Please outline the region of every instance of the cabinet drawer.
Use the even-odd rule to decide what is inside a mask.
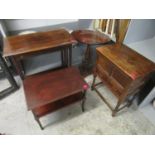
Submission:
[[[105,81],[109,80],[109,76],[107,72],[104,70],[100,64],[97,64],[96,67],[97,74],[98,74],[100,78],[105,80]]]
[[[108,75],[110,75],[112,71],[112,65],[110,61],[106,58],[103,56],[99,54],[98,55],[97,64],[101,65],[100,66],[100,68],[101,66],[105,73],[106,71]]]
[[[125,87],[129,85],[132,81],[130,78],[130,76],[129,78],[126,74],[125,76],[125,73],[124,73],[120,70],[118,68],[114,67],[113,69],[112,78],[114,78],[121,86],[125,88]]]
[[[108,72],[105,72],[99,64],[97,65],[96,66],[96,70],[97,74],[102,81],[103,81],[105,85],[107,85],[109,89],[111,89],[112,92],[118,97],[121,95],[124,89],[113,77],[111,77],[106,73]]]

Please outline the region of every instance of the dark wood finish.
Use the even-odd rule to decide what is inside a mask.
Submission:
[[[44,32],[40,32],[23,35],[11,36],[4,39],[4,56],[12,56],[19,55],[27,53],[35,53],[42,50],[53,48],[66,45],[71,43],[71,37],[69,33],[69,32],[64,29],[60,29],[51,31]]]
[[[80,74],[78,69],[74,67],[70,67],[68,68],[59,70],[51,72],[42,73],[27,77],[24,81],[23,81],[25,94],[28,110],[32,110],[32,111],[35,116],[36,121],[39,123],[38,121],[38,117],[40,117],[52,111],[54,111],[72,103],[78,100],[83,100],[82,106],[82,110],[84,111],[85,91],[86,93],[85,86],[87,86],[88,87],[82,76]]]
[[[25,78],[25,74],[24,69],[22,65],[22,61],[21,63],[22,60],[23,59],[17,56],[11,56],[11,58],[13,65],[16,70],[16,73],[22,78],[20,79],[24,79]]]
[[[83,93],[81,92],[74,94],[68,97],[66,97],[57,101],[56,101],[51,104],[51,103],[44,106],[38,107],[39,108],[34,108],[33,111],[37,117],[41,117],[47,114],[57,110],[61,108],[67,106],[65,105],[69,105],[73,103],[79,101],[77,100],[82,100],[83,98]]]
[[[36,107],[45,105],[46,104],[50,103],[70,95],[74,94],[83,90],[83,85],[85,85],[85,82],[80,74],[78,70],[73,67],[72,67],[68,69],[64,69],[56,71],[39,74],[27,77],[23,82],[24,86],[25,94],[28,107],[29,111],[30,110]]]
[[[72,32],[72,36],[79,42],[83,44],[86,44],[87,45],[85,53],[84,59],[82,63],[82,67],[85,73],[85,71],[86,71],[90,72],[88,70],[92,68],[92,61],[91,46],[94,45],[105,44],[110,42],[112,40],[109,37],[104,34],[97,31],[87,30],[76,30]]]
[[[7,65],[5,61],[1,55],[0,53],[0,66],[2,70],[2,71],[5,75],[9,82],[11,86],[8,88],[0,92],[0,99],[4,98],[5,97],[11,93],[17,90],[18,88],[18,86],[15,80],[14,79],[12,74]]]
[[[72,32],[72,34],[76,40],[80,42],[81,43],[85,44],[94,45],[105,43],[110,41],[111,39],[107,36],[97,31],[89,30],[76,30]]]
[[[116,112],[120,111],[120,110],[129,105],[126,105],[122,108],[120,108],[121,104],[131,95],[135,94],[142,87],[150,73],[154,72],[155,70],[155,64],[141,55],[136,52],[128,47],[124,45],[119,46],[116,44],[114,45],[109,45],[102,47],[98,47],[97,50],[97,54],[98,56],[95,68],[94,69],[94,78],[92,86],[92,89],[95,89],[101,98],[105,101],[105,100],[101,93],[97,90],[96,86],[95,81],[96,76],[98,76],[102,81],[113,93],[113,94],[117,96],[118,100],[116,107],[115,106],[114,110],[106,100],[106,103],[112,111],[113,113],[112,115],[114,116]]]
[[[24,74],[22,66],[20,60],[24,59],[25,57],[34,55],[39,54],[50,52],[60,51],[64,50],[66,54],[68,59],[66,60],[64,61],[67,63],[67,67],[71,65],[71,61],[72,45],[73,41],[72,37],[69,33],[69,32],[64,29],[59,29],[57,30],[50,31],[44,32],[39,32],[30,34],[14,36],[8,37],[4,39],[4,50],[3,55],[6,57],[12,57],[14,63],[17,71],[23,80],[24,78]],[[64,64],[63,60],[62,60],[62,64]]]

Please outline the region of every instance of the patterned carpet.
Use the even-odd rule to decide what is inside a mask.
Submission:
[[[46,127],[44,130],[40,130],[40,129],[33,116],[31,112],[26,109],[25,99],[21,82],[18,77],[17,79],[21,85],[20,89],[6,98],[0,101],[0,133],[6,133],[4,134],[14,135],[21,134],[19,135],[28,134],[51,134],[49,135],[58,134],[83,134],[85,135],[89,134],[98,135],[130,134],[134,135],[139,134],[155,134],[155,127],[138,109],[136,105],[132,105],[130,108],[126,108],[115,117],[114,118],[111,116],[111,112],[108,108],[98,96],[94,91],[89,90],[87,94],[86,106],[86,110],[83,114],[79,102],[41,118],[42,125]],[[116,103],[116,99],[106,87],[100,87],[99,89],[104,95],[110,103]],[[91,85],[92,76],[87,76],[86,81]]]

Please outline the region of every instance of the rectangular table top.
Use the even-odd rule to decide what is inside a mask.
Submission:
[[[8,37],[4,39],[4,49],[3,56],[12,56],[25,54],[35,52],[42,50],[53,48],[66,45],[73,43],[72,42],[71,36],[67,30],[63,29],[59,29],[50,31],[42,32],[38,32],[29,34],[21,35],[17,35]]]
[[[112,44],[114,45],[109,45],[98,47],[97,50],[98,52],[109,60],[116,66],[122,70],[122,72],[123,72],[133,79],[144,76],[150,73],[151,72],[155,71],[155,64],[151,61],[138,53],[130,48],[124,45],[117,46],[116,44]]]
[[[31,110],[38,107],[45,105],[64,98],[82,91],[85,89],[82,87],[88,84],[84,81],[84,79],[80,74],[79,70],[75,67],[69,67],[71,68],[67,68],[55,71],[48,72],[30,76],[26,78],[23,82],[26,100],[28,109]]]

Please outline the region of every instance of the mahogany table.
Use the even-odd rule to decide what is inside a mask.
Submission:
[[[51,112],[61,108],[70,104],[74,103],[75,101],[82,100],[82,111],[84,111],[84,104],[86,97],[85,98],[86,91],[88,87],[87,83],[85,82],[83,78],[80,74],[78,69],[74,67],[70,67],[68,68],[62,69],[60,70],[33,75],[28,77],[23,81],[26,100],[27,105],[28,109],[32,111],[36,120],[42,129],[43,129],[43,125],[42,127],[40,120],[39,122],[39,118]]]
[[[57,29],[59,30],[55,30],[44,32],[40,32],[22,35],[12,36],[8,37],[4,39],[4,51],[3,53],[4,57],[11,57],[14,64],[16,68],[17,72],[21,77],[23,80],[25,76],[24,74],[24,70],[20,60],[23,59],[28,56],[31,56],[42,53],[41,54],[49,52],[61,51],[61,57],[62,65],[65,66],[63,65],[71,66],[72,50],[72,38],[68,31],[67,31],[64,29]]]
[[[94,45],[105,44],[110,42],[111,40],[108,36],[104,34],[97,31],[89,30],[76,30],[71,33],[74,38],[79,42],[83,44],[86,44],[87,45],[85,53],[84,59],[82,63],[82,68],[85,70],[90,70],[88,69],[92,67],[92,59],[91,46]]]

